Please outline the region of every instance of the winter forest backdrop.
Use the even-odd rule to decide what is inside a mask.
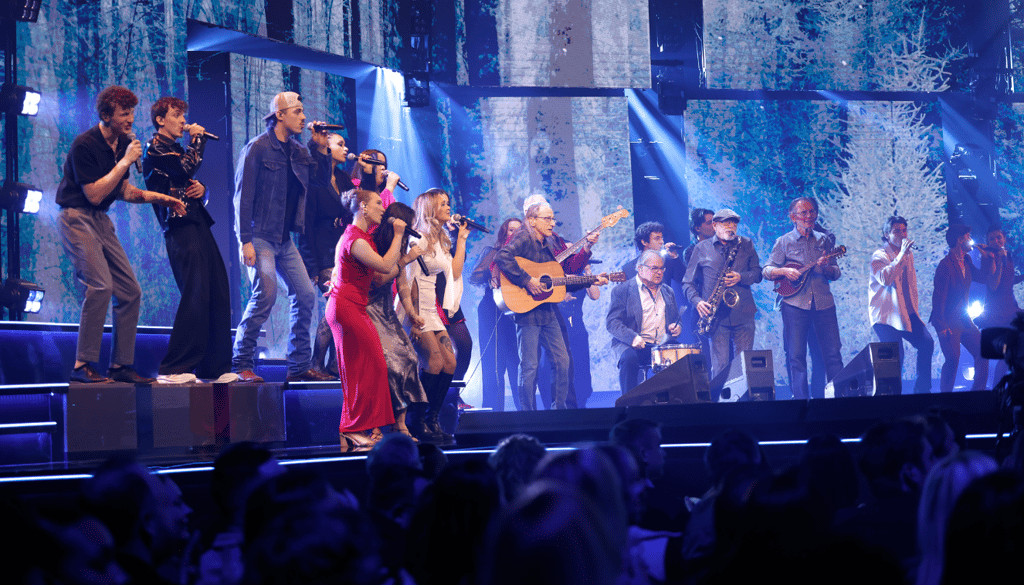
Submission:
[[[636,255],[630,244],[635,221],[660,220],[668,226],[667,241],[688,242],[687,209],[732,207],[742,215],[741,235],[752,237],[764,262],[775,238],[792,228],[784,212],[792,196],[812,195],[822,203],[822,221],[849,250],[837,292],[846,361],[873,339],[867,323],[867,263],[886,217],[895,212],[908,218],[916,252],[923,314],[929,315],[933,269],[946,250],[942,233],[950,217],[970,223],[979,241],[988,225],[1001,219],[1015,254],[1023,240],[1024,110],[1013,92],[1023,23],[1017,1],[1000,0],[984,48],[977,41],[978,8],[967,0],[649,0],[439,0],[433,3],[430,105],[422,108],[403,108],[402,56],[407,44],[408,3],[397,0],[100,0],[44,0],[39,23],[18,25],[20,82],[44,93],[39,117],[19,123],[20,180],[45,189],[42,211],[21,219],[21,275],[47,288],[43,311],[30,320],[77,323],[82,291],[58,241],[54,193],[73,137],[95,123],[93,98],[106,84],[126,84],[141,98],[135,124],[140,137],[150,135],[149,106],[163,94],[190,100],[189,120],[223,131],[223,141],[211,144],[200,178],[209,184],[215,232],[232,275],[234,323],[249,292],[239,265],[229,203],[235,156],[248,140],[263,131],[262,119],[271,96],[288,88],[302,93],[309,118],[344,123],[351,151],[379,147],[412,190],[397,196],[407,203],[432,185],[452,192],[454,209],[496,227],[505,217],[519,214],[524,196],[542,191],[554,204],[561,234],[573,241],[620,205],[635,213],[602,234],[596,253],[610,269]],[[178,298],[157,223],[150,208],[117,203],[111,212],[144,291],[141,324],[170,326]],[[595,390],[614,390],[617,375],[604,324],[608,289],[597,302],[586,301]],[[785,384],[780,320],[769,285],[754,287],[760,311],[755,346],[774,349],[776,379]],[[263,337],[268,357],[282,357],[288,333],[286,302],[282,295]],[[208,48],[201,38],[208,25],[260,41],[255,49]],[[959,144],[970,143],[972,156],[983,161],[966,172],[949,161]],[[480,290],[467,286],[463,304],[474,336]],[[474,356],[467,401],[479,405],[479,374]],[[1003,51],[996,73],[978,65],[994,47]],[[474,232],[468,259],[474,262],[490,238]]]

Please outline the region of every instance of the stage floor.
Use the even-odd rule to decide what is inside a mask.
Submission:
[[[82,477],[115,451],[130,450],[146,465],[168,472],[208,471],[219,449],[230,442],[249,440],[267,445],[283,461],[291,463],[362,461],[365,455],[340,453],[336,431],[342,392],[336,383],[283,385],[279,384],[191,385],[136,388],[126,384],[96,385],[28,385],[0,388],[0,482],[41,481],[49,477]],[[825,399],[590,408],[575,410],[522,412],[462,411],[457,417],[456,446],[444,448],[450,457],[488,454],[503,437],[516,433],[532,434],[552,449],[606,440],[610,429],[621,420],[646,417],[661,424],[665,450],[698,460],[711,439],[728,428],[744,429],[770,447],[800,445],[810,437],[828,433],[852,443],[877,420],[907,417],[934,409],[944,412],[954,429],[968,436],[972,448],[991,450],[1001,423],[1000,402],[994,392],[958,392],[943,394],[860,397]]]

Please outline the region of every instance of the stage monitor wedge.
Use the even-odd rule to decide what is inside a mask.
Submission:
[[[701,402],[710,402],[707,358],[700,354],[689,354],[673,363],[665,369],[646,380],[616,400],[615,405],[621,407],[663,404],[687,404]]]
[[[746,350],[733,359],[728,370],[719,374],[712,382],[712,393],[717,396],[717,402],[756,401],[775,400],[775,390],[773,356],[771,350]]]
[[[902,391],[901,371],[902,365],[898,342],[871,342],[854,357],[825,388],[825,398],[882,395],[900,395]]]

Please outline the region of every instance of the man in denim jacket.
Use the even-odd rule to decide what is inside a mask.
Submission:
[[[277,296],[276,275],[280,275],[286,283],[291,304],[290,315],[291,332],[288,347],[288,381],[323,381],[330,377],[310,369],[311,351],[309,330],[315,299],[314,287],[306,274],[303,262],[291,238],[291,232],[302,232],[304,228],[304,211],[310,168],[314,163],[307,149],[293,137],[302,132],[305,118],[300,96],[293,92],[281,92],[272,99],[266,121],[267,131],[250,141],[241,151],[236,169],[234,203],[237,233],[241,244],[242,257],[252,283],[252,293],[237,329],[234,348],[233,368],[243,382],[264,382],[254,371],[254,355],[259,332],[269,315]]]

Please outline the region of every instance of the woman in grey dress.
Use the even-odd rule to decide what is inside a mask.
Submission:
[[[419,247],[413,246],[398,262],[396,271],[386,274],[377,274],[371,287],[367,312],[380,337],[388,372],[388,379],[395,420],[392,430],[412,436],[405,422],[407,410],[410,404],[428,402],[418,375],[418,355],[396,313],[393,301],[392,285],[396,280],[400,299],[408,314],[415,315],[409,293],[409,285],[405,278],[404,267],[420,255]],[[408,206],[399,202],[393,202],[387,208],[380,224],[373,234],[375,243],[390,243],[394,232],[389,218],[399,218],[411,225],[415,217],[414,211]],[[408,234],[402,244],[404,250],[408,243]]]

